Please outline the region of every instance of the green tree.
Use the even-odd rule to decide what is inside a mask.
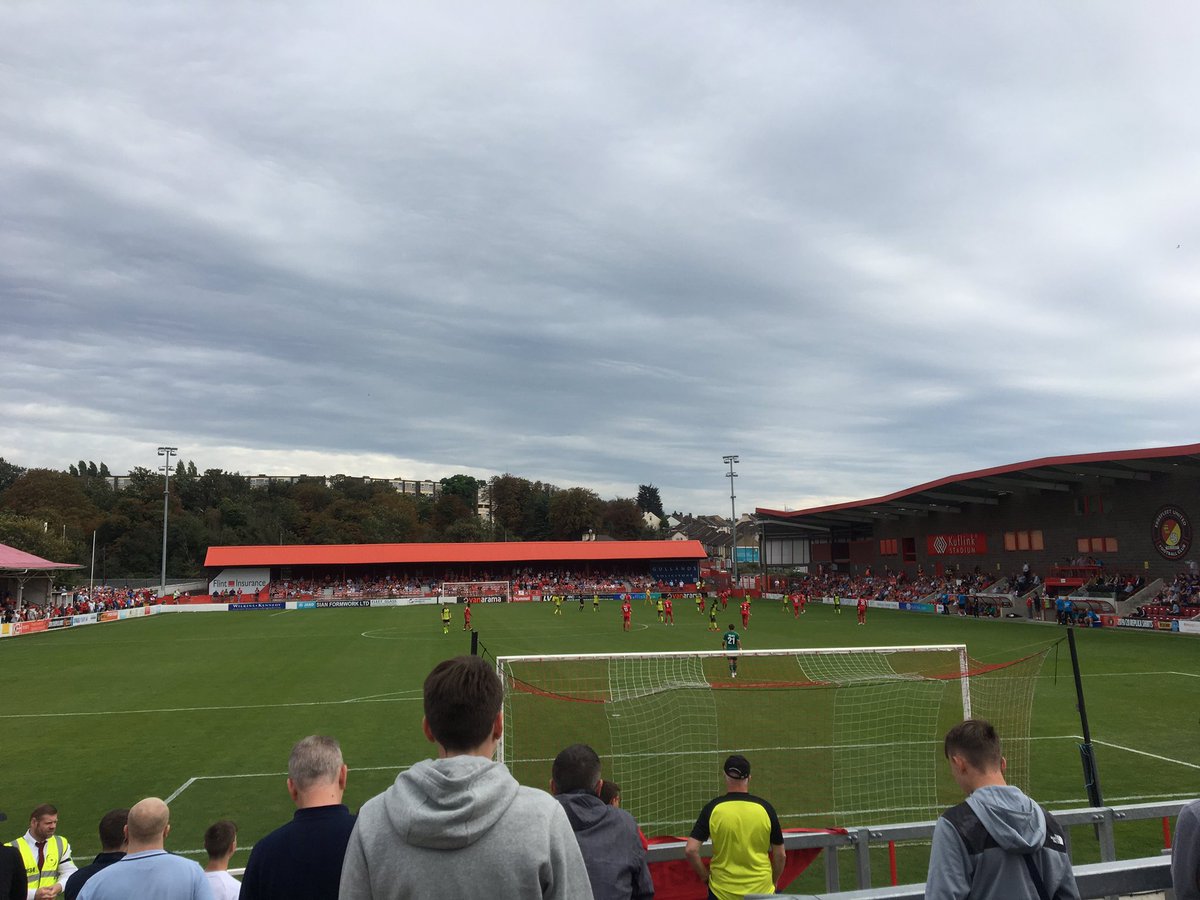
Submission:
[[[647,530],[642,511],[632,499],[619,498],[603,502],[601,514],[602,532],[618,540],[636,540],[646,538]]]
[[[491,512],[493,523],[499,525],[509,533],[524,535],[527,510],[532,494],[532,486],[529,481],[506,473],[491,480]]]
[[[643,511],[652,513],[662,520],[666,518],[658,488],[651,484],[639,485],[636,505]]]
[[[554,493],[549,499],[549,531],[551,539],[562,540],[579,540],[589,529],[594,530],[600,525],[601,500],[595,492],[584,488],[571,488]]]
[[[492,540],[492,530],[489,524],[476,518],[470,519],[462,519],[448,526],[443,533],[443,540],[450,542],[484,542]]]
[[[484,483],[465,474],[457,474],[452,476],[441,478],[440,483],[442,494],[454,494],[462,498],[471,508],[475,509],[478,499],[478,489]]]

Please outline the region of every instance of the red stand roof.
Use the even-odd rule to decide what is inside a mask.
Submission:
[[[400,564],[451,564],[642,561],[706,559],[707,555],[700,541],[651,541],[560,541],[538,542],[358,544],[352,545],[294,545],[216,546],[208,548],[205,567]]]
[[[49,561],[34,555],[0,543],[0,570],[57,570],[81,568],[79,565]]]

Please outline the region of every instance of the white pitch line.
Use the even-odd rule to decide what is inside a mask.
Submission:
[[[421,700],[421,697],[397,697],[390,699],[350,699],[269,704],[140,709],[128,710],[90,711],[45,713],[3,714],[0,719],[70,718],[75,717],[93,717],[100,716],[190,712],[290,708],[339,705],[351,703],[375,703],[410,702]]]
[[[1200,770],[1200,764],[1189,763],[1178,759],[1171,758],[1105,741],[1093,739],[1093,743],[1112,748],[1132,753],[1165,762],[1172,763],[1187,767],[1193,769]]]
[[[941,746],[942,738],[919,741],[891,742],[864,744],[814,745],[797,747],[793,745],[781,746],[715,748],[710,750],[678,751],[655,751],[639,753],[621,753],[621,758],[650,758],[716,755],[722,755],[734,753],[793,752],[797,753],[812,751],[870,749],[882,747],[932,745]],[[1032,736],[1025,740],[1034,741],[1081,740],[1079,735]],[[504,761],[509,765],[553,762],[555,758],[520,758]]]
[[[164,802],[169,806],[171,802],[172,802],[197,780],[194,778],[190,778],[179,787],[166,798]]]
[[[200,781],[274,777],[282,777],[287,776],[289,772],[256,773],[241,773],[195,776],[190,778],[170,795],[165,801],[168,805],[196,782]],[[355,767],[349,771],[359,772],[380,771],[405,771],[412,765],[387,765],[389,766]]]

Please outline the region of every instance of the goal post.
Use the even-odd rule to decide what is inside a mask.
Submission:
[[[546,784],[556,752],[573,743],[591,744],[602,757],[604,777],[621,785],[622,801],[649,834],[686,834],[703,804],[724,789],[719,768],[726,754],[745,753],[753,765],[752,791],[772,800],[785,826],[843,824],[933,817],[957,798],[942,756],[940,741],[949,727],[972,715],[990,719],[1002,734],[1011,783],[1028,787],[1029,718],[1034,680],[1046,652],[999,665],[970,660],[964,645],[915,646],[519,656],[497,657],[497,671],[505,684],[504,731],[497,755],[523,784]],[[727,656],[738,656],[738,678],[731,678]]]
[[[509,602],[511,598],[511,581],[485,581],[442,582],[439,587],[439,600],[445,600],[451,598],[473,602]]]

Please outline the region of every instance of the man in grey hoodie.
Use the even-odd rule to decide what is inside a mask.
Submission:
[[[967,794],[967,801],[944,812],[935,825],[925,896],[928,900],[1079,900],[1063,831],[1053,817],[1016,787],[1007,785],[1004,776],[1006,765],[995,729],[985,720],[968,720],[952,728],[945,737],[944,752],[957,785]]]
[[[589,876],[595,900],[649,900],[655,895],[636,821],[628,812],[604,802],[599,795],[602,785],[600,760],[594,749],[585,744],[574,744],[561,751],[555,759],[552,768],[551,791],[562,805],[578,840]]]
[[[392,787],[363,804],[347,848],[339,887],[339,900],[439,900],[472,897],[520,900],[538,897],[560,900],[591,900],[592,892],[579,847],[562,807],[546,792],[519,785],[503,765],[491,760],[503,729],[503,687],[497,674],[479,657],[464,656],[439,663],[425,680],[423,732],[438,747],[438,759],[421,761],[398,775]]]

